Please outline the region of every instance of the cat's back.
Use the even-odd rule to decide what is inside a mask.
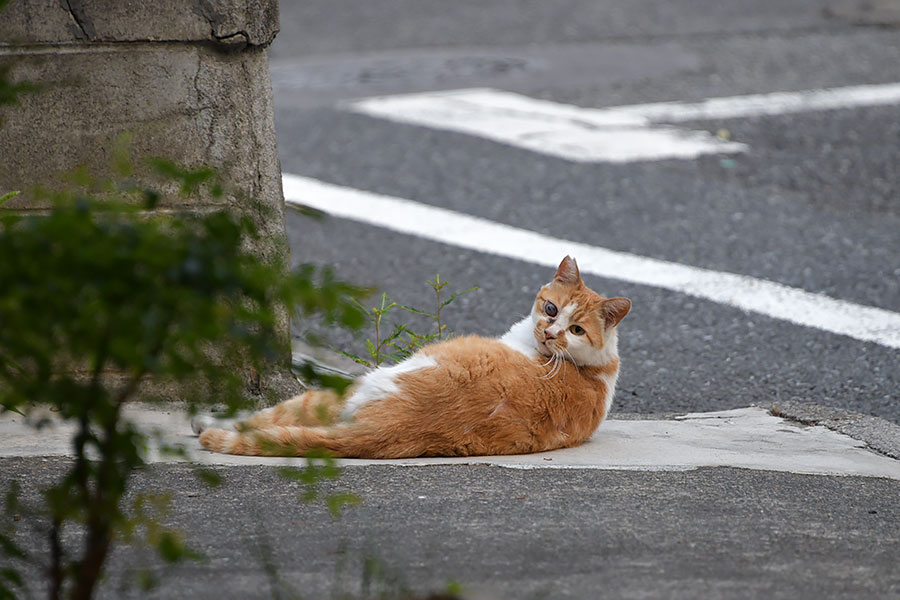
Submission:
[[[524,353],[497,339],[473,335],[467,335],[426,347],[423,351],[434,364],[431,368],[404,375],[401,384],[419,398],[438,395],[446,399],[478,404],[487,399],[502,397],[518,399],[526,403],[540,403],[579,394],[585,387],[586,379],[573,364],[568,363],[557,370],[552,369],[552,360],[535,353]]]
[[[474,335],[464,335],[426,347],[425,352],[435,360],[438,365],[453,370],[463,369],[469,372],[472,377],[482,377],[503,372],[514,372],[521,375],[526,373],[530,375],[539,374],[540,368],[536,353],[529,355],[516,350],[497,339]]]

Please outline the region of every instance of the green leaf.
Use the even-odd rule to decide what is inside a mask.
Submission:
[[[122,133],[116,140],[112,152],[111,166],[114,172],[121,177],[130,177],[133,173],[133,166],[130,155],[130,150],[133,140],[133,133]]]
[[[432,280],[426,282],[433,288],[435,292],[438,292],[446,286],[450,282],[446,281],[441,282],[439,274],[436,274]]]
[[[0,206],[12,199],[20,194],[20,191],[11,191],[1,196],[0,197]]]
[[[340,350],[335,348],[330,348],[335,352],[345,357],[350,359],[359,364],[363,365],[367,367],[372,367],[370,362],[355,354]]]
[[[209,487],[219,487],[223,482],[222,476],[214,470],[202,468],[195,468],[195,474],[199,479]]]
[[[151,158],[147,160],[157,173],[166,177],[181,182],[181,193],[187,195],[194,193],[203,184],[213,179],[217,173],[212,167],[203,167],[192,169],[183,167],[170,160],[163,158]]]
[[[330,513],[333,518],[337,518],[341,516],[343,508],[350,505],[356,505],[361,504],[361,499],[357,496],[351,493],[342,492],[330,495],[326,499],[326,504]]]
[[[26,557],[26,553],[19,547],[7,536],[0,534],[0,553],[8,557],[22,559]]]
[[[328,215],[326,212],[309,206],[291,202],[287,204],[287,206],[302,215],[306,217],[321,221],[326,219]]]
[[[314,363],[308,361],[299,365],[295,365],[295,371],[303,382],[307,385],[321,389],[332,389],[342,396],[344,392],[353,382],[352,378],[345,377],[340,374],[326,371],[317,367]]]
[[[459,582],[454,580],[448,580],[446,584],[445,590],[447,595],[454,597],[460,596],[464,593],[464,589],[463,585]]]
[[[6,77],[11,67],[8,65],[0,65],[0,105],[15,105],[18,101],[18,96],[25,93],[34,93],[40,91],[40,86],[31,83],[26,81],[13,83]]]
[[[280,476],[286,479],[300,481],[303,477],[303,472],[299,469],[295,467],[278,467],[275,472]]]
[[[442,308],[448,305],[456,299],[461,296],[465,294],[470,293],[479,289],[479,287],[477,286],[456,293],[452,295],[440,305]]]
[[[165,531],[161,533],[156,545],[157,552],[164,561],[170,563],[175,563],[185,559],[190,559],[197,560],[203,558],[203,556],[185,546],[179,535],[172,531]]]
[[[0,579],[4,579],[10,583],[18,587],[23,588],[24,584],[23,578],[19,572],[9,567],[0,568]]]
[[[174,563],[179,561],[185,556],[185,550],[183,544],[171,532],[165,532],[161,537],[157,545],[157,551],[163,560],[170,563]]]
[[[412,313],[417,314],[431,318],[437,318],[437,315],[433,314],[417,308],[401,304],[397,305],[402,309],[408,312]]]
[[[154,589],[158,586],[158,579],[154,576],[152,572],[147,569],[143,569],[137,574],[138,585],[141,590],[145,592],[148,592]]]
[[[13,412],[23,417],[27,416],[25,412],[15,406],[3,404],[0,400],[0,414],[7,411],[9,412]]]

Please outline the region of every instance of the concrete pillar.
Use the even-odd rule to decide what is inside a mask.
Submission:
[[[123,132],[133,132],[133,153],[139,167],[142,157],[162,156],[189,167],[208,165],[221,170],[226,197],[199,196],[186,199],[171,194],[159,208],[198,211],[225,206],[235,207],[254,218],[264,238],[256,250],[270,260],[286,260],[287,252],[280,166],[276,149],[271,88],[268,71],[267,48],[278,31],[278,0],[188,0],[182,3],[165,0],[12,0],[0,14],[0,64],[11,65],[10,78],[39,84],[41,93],[22,95],[18,105],[0,107],[0,196],[13,189],[24,192],[2,208],[24,212],[45,208],[44,202],[28,192],[36,185],[53,186],[62,182],[61,175],[82,164],[98,174],[107,171],[114,142]],[[289,377],[282,377],[288,389],[293,387]],[[136,175],[147,176],[148,167]],[[282,331],[288,335],[286,318]]]

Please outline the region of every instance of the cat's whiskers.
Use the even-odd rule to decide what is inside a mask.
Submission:
[[[569,358],[573,365],[577,368],[578,366],[574,358],[574,357],[571,353],[567,348],[562,348],[565,353]]]
[[[553,364],[549,370],[542,376],[538,377],[538,379],[548,379],[551,375],[558,359],[557,355],[554,352],[550,357],[547,364],[546,362],[542,367],[546,366],[548,363],[553,362]]]
[[[545,343],[544,345],[550,350],[551,354],[547,361],[542,364],[541,367],[546,367],[552,363],[549,371],[542,376],[538,377],[540,379],[550,379],[556,376],[562,371],[564,378],[567,370],[566,362],[571,362],[577,368],[577,364],[573,355],[566,347],[558,348],[552,348]]]
[[[543,376],[539,377],[539,379],[550,379],[554,377],[558,374],[560,370],[563,366],[562,363],[565,362],[560,353],[554,351],[552,357],[554,362],[549,372]]]
[[[539,376],[538,379],[543,380],[549,379],[551,377],[552,373],[552,367],[549,371],[542,376]],[[554,366],[555,368],[555,364],[554,362]]]
[[[555,370],[552,377],[556,377],[564,367],[565,361],[565,360],[562,355],[563,354],[558,354],[559,359],[557,362]]]
[[[563,365],[563,377],[565,377],[567,370],[567,363],[571,361],[565,359],[564,355],[562,361]],[[566,348],[562,348],[562,352],[567,355],[574,365],[574,360],[570,352]]]

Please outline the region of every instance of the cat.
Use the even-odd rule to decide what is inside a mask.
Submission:
[[[617,327],[632,307],[629,298],[604,298],[584,285],[575,260],[568,256],[560,263],[552,281],[539,290],[530,315],[517,323],[499,339],[468,335],[429,345],[397,365],[377,368],[357,380],[343,398],[331,390],[313,390],[260,412],[235,426],[237,432],[213,428],[200,431],[199,444],[212,451],[242,455],[301,456],[320,449],[336,457],[381,458],[523,454],[581,445],[596,429],[609,411],[618,374]]]

